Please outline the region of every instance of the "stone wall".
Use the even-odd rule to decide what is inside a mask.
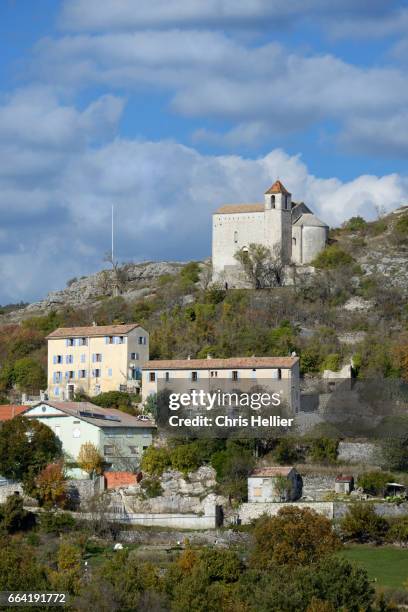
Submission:
[[[251,539],[251,534],[230,529],[223,530],[217,529],[205,530],[187,533],[184,531],[171,529],[162,531],[138,529],[137,528],[120,532],[117,537],[117,541],[129,543],[146,544],[153,546],[164,546],[169,547],[183,544],[186,538],[188,538],[189,544],[197,546],[204,546],[208,545],[223,546],[227,547],[231,545],[248,544]]]
[[[372,442],[345,442],[343,441],[339,443],[338,452],[338,460],[353,464],[365,463],[372,465],[380,465],[382,461],[380,446]]]
[[[292,506],[299,508],[306,508],[311,509],[327,517],[327,518],[332,519],[334,514],[333,509],[333,502],[312,502],[276,503],[245,503],[240,506],[238,512],[238,517],[241,524],[248,524],[253,520],[260,517],[263,513],[269,516],[276,516],[279,511],[284,507]]]
[[[380,502],[376,503],[374,502],[372,504],[377,515],[382,516],[386,518],[399,517],[408,515],[408,503],[403,503],[399,505],[391,503],[385,502]],[[334,520],[340,520],[346,515],[352,504],[350,503],[334,502],[334,514],[333,516]]]
[[[303,497],[316,501],[322,501],[329,492],[334,492],[335,479],[336,475],[334,474],[330,475],[318,474],[308,474],[302,475],[303,483]]]

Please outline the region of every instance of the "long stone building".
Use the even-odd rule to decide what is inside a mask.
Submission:
[[[326,244],[328,235],[328,226],[317,218],[304,203],[294,203],[290,193],[278,179],[264,194],[264,203],[225,205],[217,209],[213,215],[212,258],[214,281],[225,282],[232,286],[239,284],[239,279],[242,274],[240,265],[235,257],[238,250],[247,251],[250,244],[260,244],[269,248],[272,253],[279,254],[285,264],[294,263],[298,265],[310,263]]]

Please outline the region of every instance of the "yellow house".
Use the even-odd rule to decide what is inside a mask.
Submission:
[[[149,360],[149,333],[137,323],[132,324],[101,326],[58,328],[47,336],[48,344],[48,395],[51,400],[71,400],[75,393],[81,391],[90,396],[95,396],[102,392],[116,390],[133,391],[138,387],[141,376],[141,365]]]

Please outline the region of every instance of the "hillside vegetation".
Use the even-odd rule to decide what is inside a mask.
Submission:
[[[343,227],[331,232],[330,243],[314,262],[315,271],[295,270],[292,285],[260,290],[226,290],[210,284],[210,269],[208,263],[136,264],[122,267],[119,273],[119,285],[112,282],[113,272],[102,272],[89,279],[71,280],[68,288],[37,304],[15,310],[6,309],[0,320],[0,392],[5,395],[13,388],[25,391],[36,391],[46,385],[46,335],[59,326],[102,324],[137,321],[150,331],[151,359],[215,356],[288,355],[294,350],[300,355],[302,372],[315,374],[325,369],[336,370],[352,358],[359,376],[408,376],[408,208],[406,207],[369,224],[359,217],[352,218]],[[85,292],[78,299],[78,283]]]

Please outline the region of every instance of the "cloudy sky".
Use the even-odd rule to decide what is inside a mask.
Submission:
[[[48,291],[63,288],[67,279],[101,269],[104,254],[110,247],[110,205],[115,204],[119,261],[202,259],[210,254],[210,213],[222,203],[260,201],[266,188],[279,176],[296,198],[308,202],[324,220],[335,226],[356,213],[373,219],[379,206],[391,210],[408,201],[408,3],[386,0],[0,0],[0,303],[39,299]]]

